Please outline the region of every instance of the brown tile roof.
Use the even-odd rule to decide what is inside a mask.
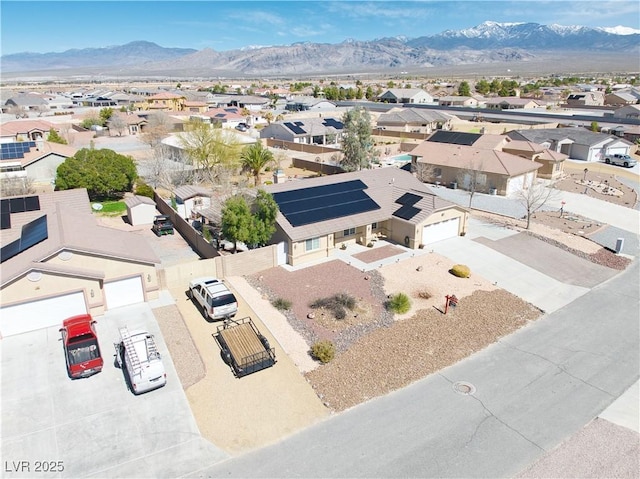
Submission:
[[[542,166],[541,164],[507,153],[498,150],[478,148],[474,145],[470,146],[431,142],[425,141],[411,151],[409,155],[420,157],[417,161],[436,166],[444,166],[462,169],[469,169],[512,177],[536,170]]]
[[[423,198],[414,205],[422,211],[408,221],[393,216],[396,221],[402,221],[412,224],[418,224],[435,212],[448,209],[452,207],[461,208],[456,205],[440,198],[429,191],[427,187],[410,173],[397,168],[378,168],[380,169],[367,170],[292,181],[265,187],[266,191],[273,193],[339,183],[358,179],[368,185],[364,192],[379,205],[380,209],[295,227],[291,225],[282,213],[278,213],[277,222],[293,242],[325,235],[357,226],[390,219],[395,211],[402,206],[394,201],[409,191]]]
[[[85,188],[39,194],[40,210],[29,212],[11,214],[11,228],[0,232],[0,241],[4,246],[20,237],[22,226],[46,214],[48,238],[2,263],[0,271],[0,284],[4,285],[27,273],[31,270],[39,268],[57,268],[62,272],[66,267],[48,265],[40,266],[48,259],[64,250],[148,264],[156,264],[160,261],[144,238],[129,232],[99,226],[91,212],[88,195]],[[76,268],[67,268],[71,273],[80,274],[84,271]],[[100,278],[101,272],[90,271],[89,274]]]
[[[178,95],[172,93],[166,92],[162,92],[146,98],[148,99],[146,100],[154,100],[177,99],[184,98],[184,96]]]
[[[38,146],[37,148],[31,148],[30,151],[24,154],[24,158],[21,159],[21,164],[23,167],[36,162],[52,154],[55,154],[67,158],[73,157],[78,150],[76,148],[69,145],[65,145],[51,142],[42,142],[42,146]]]
[[[46,132],[55,127],[52,123],[42,120],[24,120],[20,121],[11,121],[0,125],[0,136],[14,136],[20,134],[25,134],[36,130]]]

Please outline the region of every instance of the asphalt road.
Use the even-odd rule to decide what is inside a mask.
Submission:
[[[200,471],[192,477],[512,477],[597,416],[639,378],[639,266],[636,260],[625,272],[598,286],[566,306],[465,360],[406,388],[356,407],[276,444]],[[465,389],[455,387],[460,380],[469,384],[473,394],[463,394]]]

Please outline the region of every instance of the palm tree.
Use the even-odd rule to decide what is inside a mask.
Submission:
[[[255,186],[258,186],[260,181],[260,174],[262,169],[267,165],[273,162],[274,158],[271,151],[263,147],[262,142],[257,142],[246,147],[241,154],[241,161],[243,169],[250,172],[254,176]]]

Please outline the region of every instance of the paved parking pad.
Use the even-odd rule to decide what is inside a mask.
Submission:
[[[68,379],[59,331],[55,327],[6,338],[2,340],[2,457],[11,465],[23,460],[28,467],[20,472],[12,472],[10,477],[78,477],[82,476],[115,477],[173,477],[195,469],[202,464],[211,464],[225,458],[226,454],[201,437],[153,314],[147,303],[113,310],[98,318],[97,331],[105,364],[102,372],[89,378],[74,380]],[[123,372],[115,366],[115,351],[112,344],[119,339],[118,328],[125,325],[131,329],[146,329],[155,335],[167,374],[167,386],[135,397],[127,388]],[[65,469],[56,473],[35,471],[36,461],[59,461]]]
[[[589,291],[586,287],[569,285],[557,280],[467,237],[456,237],[430,245],[432,250],[457,262],[468,265],[471,269],[472,275],[476,273],[493,282],[499,287],[508,291],[548,313],[555,311],[568,304]]]
[[[561,249],[525,233],[514,235],[494,241],[481,237],[476,239],[475,241],[503,254],[557,280],[567,284],[591,288],[616,275],[619,271],[596,264]]]

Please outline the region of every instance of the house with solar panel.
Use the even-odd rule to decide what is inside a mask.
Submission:
[[[472,184],[475,191],[493,194],[504,195],[515,193],[532,185],[537,177],[537,171],[543,167],[542,158],[530,154],[526,145],[520,144],[514,146],[514,151],[518,152],[522,151],[522,155],[502,150],[510,143],[507,137],[499,135],[489,135],[441,130],[434,133],[426,140],[409,152],[413,171],[419,172],[422,164],[429,173],[430,178],[421,178],[426,182],[439,184],[454,188],[469,189]],[[549,152],[548,157],[552,170],[557,162],[562,163],[567,157]]]
[[[274,243],[284,244],[288,264],[295,265],[332,256],[336,249],[353,244],[367,245],[380,240],[390,241],[411,249],[419,248],[467,232],[468,210],[438,197],[410,173],[396,168],[380,168],[299,180],[266,186],[265,190],[272,194],[279,207]]]
[[[430,133],[436,130],[450,130],[454,116],[440,111],[417,108],[394,108],[388,112],[380,115],[376,123],[377,128],[395,131],[410,132]]]
[[[51,188],[54,183],[58,166],[77,152],[76,148],[66,145],[38,140],[34,141],[13,142],[0,144],[0,180],[19,180],[38,188],[46,187]]]
[[[260,135],[260,139],[274,139],[304,144],[328,145],[332,145],[340,143],[342,137],[344,126],[342,122],[334,118],[310,118],[272,123],[261,130]]]
[[[99,226],[92,214],[88,194],[84,188],[33,195],[0,198],[0,264],[0,337],[53,326],[59,327],[64,319],[81,314],[99,315],[110,309],[159,298],[159,284],[157,271],[160,261],[145,239],[135,233]]]

